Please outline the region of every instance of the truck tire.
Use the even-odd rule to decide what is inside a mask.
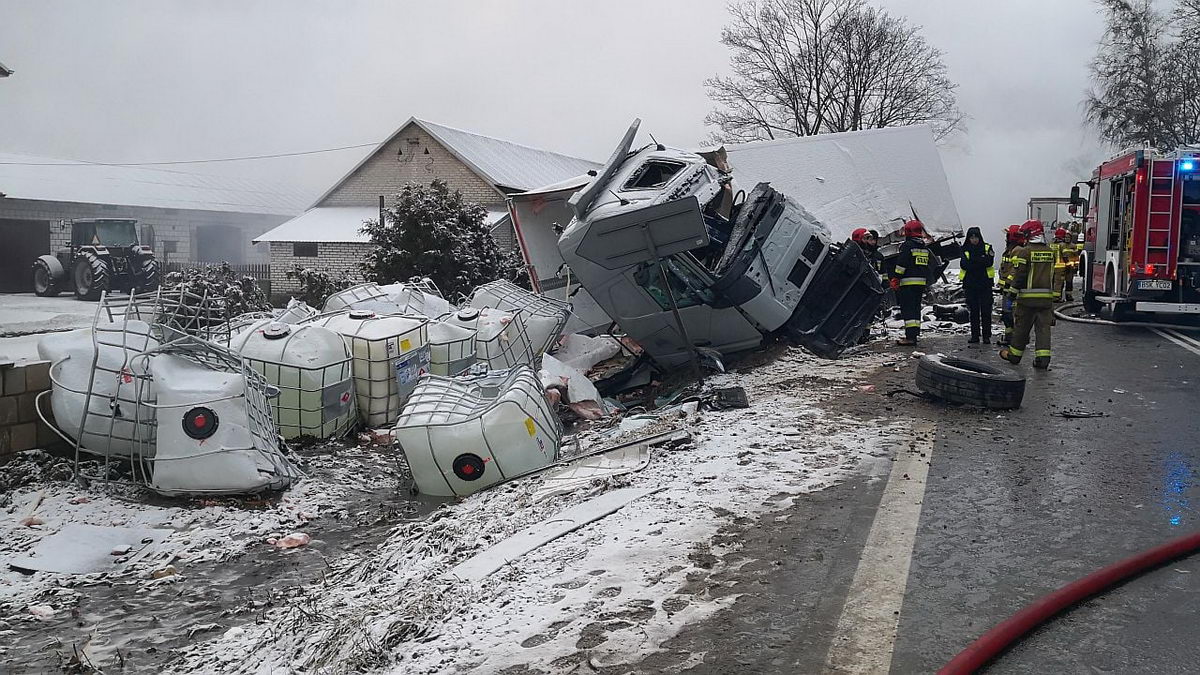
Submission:
[[[33,284],[35,294],[40,297],[53,297],[58,295],[60,291],[49,267],[44,261],[39,260],[34,263],[33,270]]]
[[[72,269],[76,297],[81,300],[95,300],[99,298],[101,293],[108,290],[111,278],[107,262],[88,250],[78,254]]]
[[[1020,407],[1025,389],[1025,377],[1018,372],[978,360],[936,354],[923,356],[917,364],[916,381],[919,390],[946,401],[995,409],[1010,409]]]
[[[138,291],[152,291],[158,289],[161,283],[161,267],[159,261],[153,257],[146,257],[141,260],[136,286]]]

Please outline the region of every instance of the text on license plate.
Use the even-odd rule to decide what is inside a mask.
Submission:
[[[1137,282],[1139,290],[1172,290],[1172,282],[1169,280],[1140,280]]]

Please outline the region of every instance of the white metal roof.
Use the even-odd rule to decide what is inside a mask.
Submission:
[[[364,221],[377,219],[379,214],[378,207],[319,207],[311,209],[292,219],[253,239],[254,243],[265,242],[350,242],[367,243],[370,239],[360,231]],[[489,210],[484,222],[489,226],[493,226],[509,216],[507,211]]]
[[[0,152],[0,190],[7,198],[244,213],[289,215],[300,213],[311,198],[288,186],[259,179],[207,175],[161,168],[101,164]]]
[[[576,177],[600,166],[592,161],[538,149],[430,122],[411,117],[387,138],[368,152],[361,160],[314,202],[313,207],[321,202],[349,177],[413,123],[432,136],[450,152],[486,181],[495,186],[525,191]]]
[[[853,229],[866,226],[884,232],[896,229],[903,222],[894,220],[911,218],[913,208],[932,232],[951,232],[960,229],[961,223],[930,128],[924,124],[820,135],[726,146],[734,177],[740,187],[749,191],[757,181],[770,182],[773,187],[798,202],[829,227],[835,238],[848,238]]]

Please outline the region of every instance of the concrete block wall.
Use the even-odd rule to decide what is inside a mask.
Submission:
[[[410,183],[427,185],[434,179],[444,179],[451,190],[459,190],[468,200],[480,203],[491,209],[503,209],[505,200],[504,195],[472,170],[416,124],[410,124],[345,180],[321,202],[318,206],[376,206],[380,195],[391,198],[403,186]]]
[[[271,266],[271,286],[273,298],[284,299],[299,288],[295,280],[286,278],[286,273],[295,265],[311,267],[345,275],[351,279],[362,280],[360,265],[373,248],[372,244],[353,242],[317,242],[317,257],[298,257],[294,255],[294,244],[290,242],[270,242]]]
[[[291,218],[287,215],[253,214],[181,209],[172,209],[4,198],[0,200],[0,218],[42,220],[51,222],[50,234],[52,250],[69,245],[70,229],[57,227],[57,220],[93,218],[132,218],[138,220],[141,227],[153,225],[156,242],[155,251],[158,256],[173,261],[194,261],[199,227],[207,225],[225,225],[237,227],[245,234],[242,243],[246,263],[264,263],[269,261],[269,253],[264,246],[254,246],[250,240]],[[175,252],[166,253],[167,241],[174,242]]]
[[[47,361],[16,363],[0,361],[0,463],[14,453],[35,448],[52,449],[65,447],[63,440],[41,421],[36,413],[35,402],[38,394],[50,389],[49,368],[51,364]],[[43,398],[43,411],[50,417],[48,396]]]

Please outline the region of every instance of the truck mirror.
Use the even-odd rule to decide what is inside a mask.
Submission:
[[[1068,207],[1069,214],[1073,216],[1077,215],[1078,207],[1076,203],[1071,203]]]
[[[1074,185],[1071,189],[1070,196],[1070,203],[1073,207],[1083,202],[1080,196],[1080,190],[1078,185]]]

